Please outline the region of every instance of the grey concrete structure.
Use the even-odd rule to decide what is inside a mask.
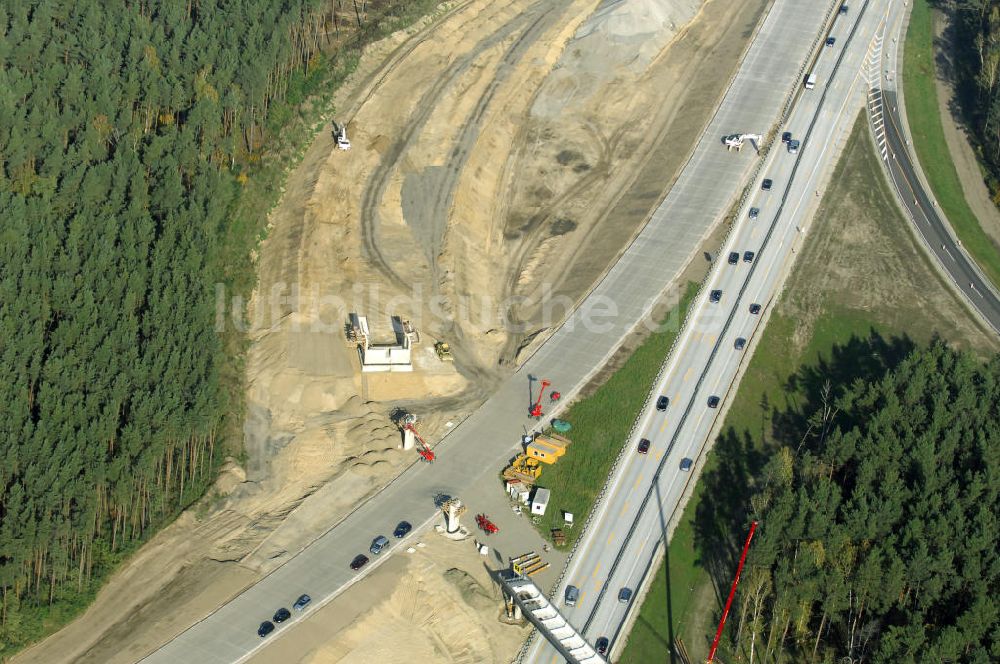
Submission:
[[[715,116],[665,201],[613,267],[559,329],[480,407],[436,446],[437,462],[415,465],[282,566],[142,660],[151,663],[195,662],[217,664],[242,661],[295,627],[295,620],[284,623],[264,641],[256,636],[256,625],[303,592],[313,596],[313,609],[348,589],[363,573],[392,553],[392,548],[359,572],[348,569],[353,556],[365,550],[375,534],[390,532],[400,518],[424,525],[436,516],[435,499],[441,495],[458,496],[496,478],[524,431],[539,424],[529,417],[528,375],[544,376],[558,386],[567,401],[603,365],[629,333],[647,317],[658,296],[672,282],[717,221],[733,203],[759,160],[751,149],[729,153],[721,145],[722,136],[736,132],[763,133],[776,123],[804,71],[805,62],[821,31],[832,3],[813,0],[775,0]],[[763,289],[744,296],[731,288],[719,307],[699,302],[698,307],[718,325],[736,315],[735,304],[768,291]],[[698,397],[722,384],[723,373],[714,379],[697,379]],[[769,220],[763,218],[748,232],[750,240],[761,242]],[[665,440],[659,437],[651,463],[667,459]],[[701,334],[703,346],[714,335],[699,324],[685,334]],[[642,491],[653,475],[642,470],[634,485]],[[770,193],[768,213],[774,214],[781,193]],[[749,326],[756,320],[743,313],[735,319],[740,326]],[[704,413],[695,413],[697,425],[711,421]],[[670,417],[685,405],[678,399],[668,413]],[[750,266],[740,263],[732,274],[744,274]],[[655,528],[635,539],[657,538]],[[621,464],[612,483],[623,484]],[[679,380],[686,382],[694,375],[694,365]],[[705,361],[704,349],[690,362]],[[807,138],[800,153],[813,150]],[[727,323],[725,330],[736,329],[736,323]],[[681,383],[672,386],[680,395]]]

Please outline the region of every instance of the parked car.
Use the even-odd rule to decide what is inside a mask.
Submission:
[[[260,625],[257,631],[259,637],[263,638],[273,632],[275,628],[274,624],[269,621],[263,621]]]
[[[651,444],[650,439],[642,438],[638,445],[638,453],[643,454],[647,454],[649,450]]]
[[[722,290],[712,290],[710,294],[710,302],[715,303],[720,302],[722,295]]]
[[[689,472],[693,464],[693,460],[686,457],[681,459],[680,466],[680,470],[684,472]]]
[[[828,37],[825,42],[826,47],[832,47],[836,44],[836,39],[833,37]]]
[[[669,399],[666,395],[661,395],[658,399],[656,403],[656,409],[661,412],[666,411],[669,404]]]
[[[708,398],[707,404],[709,408],[717,408],[720,401],[720,397],[713,395]]]
[[[739,252],[731,252],[728,257],[728,263],[731,265],[736,265],[739,260]]]
[[[783,143],[787,143],[791,140],[792,134],[792,133],[787,131],[782,133],[781,138],[781,142]]]
[[[350,566],[351,569],[356,571],[360,569],[369,562],[369,558],[363,554],[359,554],[351,561]]]
[[[291,617],[291,614],[287,608],[282,607],[275,612],[272,619],[274,623],[281,623]]]
[[[406,521],[401,521],[396,527],[393,534],[395,538],[403,538],[413,529],[410,523]]]
[[[378,535],[371,543],[370,550],[372,554],[376,555],[380,554],[383,549],[389,545],[389,541],[388,538],[382,535]]]
[[[735,350],[741,351],[745,348],[746,342],[745,338],[740,337],[735,340],[734,345]]]
[[[745,251],[743,255],[743,261],[747,263],[752,263],[755,255],[754,251]]]
[[[576,586],[568,585],[565,590],[564,597],[566,606],[575,606],[579,598],[579,590]]]
[[[609,646],[609,641],[607,637],[599,637],[595,643],[595,647],[598,653],[599,654],[603,655],[607,654],[608,644]]]
[[[631,599],[633,592],[630,588],[626,587],[622,587],[618,595],[618,601],[622,603],[627,603]]]
[[[311,597],[307,594],[302,594],[296,601],[293,605],[293,609],[297,611],[302,611],[311,601]]]
[[[763,179],[761,187],[763,191],[770,191],[773,185],[773,179]]]
[[[760,212],[759,208],[754,207],[750,207],[748,215],[750,219],[754,219],[758,218]]]
[[[761,305],[757,303],[754,303],[749,306],[749,312],[754,315],[756,315],[760,313],[761,309]]]

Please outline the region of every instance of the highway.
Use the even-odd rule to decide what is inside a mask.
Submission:
[[[927,250],[950,278],[963,297],[995,332],[1000,333],[1000,297],[958,240],[947,221],[939,211],[918,172],[915,158],[897,99],[899,77],[890,74],[901,70],[898,64],[898,51],[903,41],[905,22],[900,15],[894,31],[896,48],[889,51],[886,66],[878,67],[870,78],[871,89],[869,93],[870,116],[883,159],[883,163],[900,201]]]
[[[692,473],[680,470],[681,459],[700,460],[729,397],[733,396],[740,366],[748,358],[772,299],[779,291],[802,232],[807,228],[827,178],[832,174],[836,144],[846,137],[868,90],[862,73],[875,36],[886,26],[888,2],[873,0],[867,3],[852,3],[849,13],[836,17],[829,34],[836,40],[832,47],[823,47],[813,71],[817,77],[816,88],[803,91],[782,129],[803,142],[798,154],[791,154],[781,143],[773,146],[755,185],[755,193],[740,212],[735,229],[715,265],[697,309],[670,358],[656,392],[671,399],[666,412],[656,411],[653,397],[630,443],[632,452],[611,481],[603,504],[570,564],[555,597],[563,613],[592,644],[600,637],[609,638],[613,655],[621,643],[629,611],[638,610],[637,592],[650,580],[667,529]],[[546,641],[536,638],[521,662],[557,662],[560,656]],[[576,606],[567,606],[562,595],[569,584],[580,589]],[[652,441],[648,455],[635,451],[641,438]],[[630,602],[619,601],[622,587],[633,591]],[[759,187],[764,178],[773,179],[773,188],[765,192]],[[710,290],[722,291],[718,304],[708,299]],[[749,217],[749,207],[761,210],[756,220]],[[745,350],[737,350],[737,338],[748,342]],[[746,251],[754,252],[753,262],[743,260]],[[738,255],[736,266],[727,259],[731,252]],[[721,400],[717,408],[709,407],[711,397]],[[755,303],[763,309],[756,315],[749,310]]]
[[[727,93],[669,194],[627,249],[568,318],[483,405],[457,426],[435,448],[438,460],[433,464],[417,463],[276,570],[206,616],[191,616],[193,625],[142,660],[152,663],[198,662],[202,664],[227,664],[247,660],[258,650],[294,631],[299,615],[282,624],[265,640],[256,635],[257,626],[279,607],[290,605],[301,592],[312,595],[311,611],[337,597],[400,546],[394,541],[391,549],[358,573],[348,569],[352,557],[366,550],[375,535],[391,533],[398,520],[407,519],[419,530],[438,517],[434,499],[441,495],[459,496],[484,483],[495,482],[499,493],[503,491],[496,475],[511,456],[524,430],[540,426],[528,416],[528,375],[543,376],[560,388],[566,404],[612,356],[621,343],[648,316],[658,298],[670,286],[715,225],[734,204],[759,163],[752,149],[729,153],[720,145],[721,136],[735,132],[766,133],[780,118],[790,95],[799,84],[809,53],[821,33],[831,2],[820,4],[813,0],[775,0]],[[729,289],[711,317],[716,327],[752,294]],[[745,242],[764,242],[768,217],[763,213]],[[784,185],[781,181],[768,197],[768,214],[775,212]],[[741,316],[726,331],[757,320]],[[730,275],[746,274],[751,267],[741,262]],[[701,387],[704,381],[693,374],[687,379]],[[661,446],[646,460],[655,464],[657,454],[665,448]],[[784,240],[775,237],[764,255]],[[684,406],[679,402],[671,407],[671,416]],[[720,334],[697,326],[702,335]],[[698,390],[716,389],[711,380]],[[545,415],[556,416],[559,408],[553,408]],[[739,357],[729,358],[734,367]]]

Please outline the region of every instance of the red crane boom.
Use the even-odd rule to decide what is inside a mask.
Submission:
[[[758,523],[755,520],[751,525],[749,533],[746,539],[734,580],[717,629],[707,660],[708,664],[712,663],[718,646],[725,622],[733,600],[751,541]]]
[[[419,435],[412,423],[404,423],[404,429],[410,431],[422,447],[418,450],[423,459],[429,462],[433,462],[435,459],[435,454],[428,443]]]

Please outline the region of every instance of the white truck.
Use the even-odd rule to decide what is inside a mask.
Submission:
[[[346,130],[346,126],[340,126],[334,123],[334,135],[336,142],[337,148],[341,150],[351,150],[351,145],[347,137]]]
[[[804,87],[807,89],[813,89],[817,81],[816,74],[810,73],[805,77]]]

